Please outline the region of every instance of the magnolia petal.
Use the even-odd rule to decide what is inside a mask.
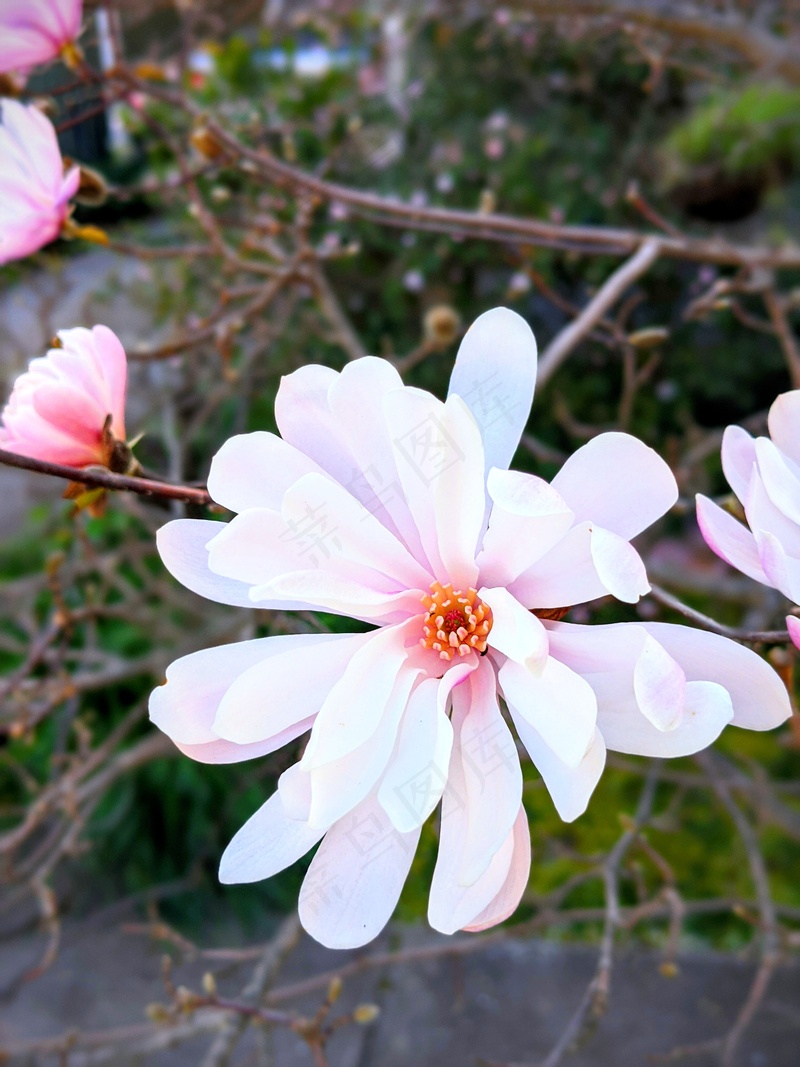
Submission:
[[[361,583],[315,569],[286,573],[251,589],[249,607],[278,607],[291,610],[300,604],[312,610],[322,610],[359,619],[370,623],[385,624],[399,623],[412,615],[421,615],[421,595],[419,590],[409,590],[387,595]]]
[[[340,375],[329,367],[313,364],[304,366],[282,378],[275,401],[275,418],[281,437],[311,459],[341,485],[346,486],[352,479],[357,466],[343,438],[339,421],[330,411],[329,391]]]
[[[368,635],[301,634],[276,636],[222,645],[194,652],[175,660],[166,670],[166,683],[153,690],[150,699],[150,719],[174,741],[189,744],[202,744],[219,740],[221,736],[214,723],[221,702],[232,685],[250,670],[262,666],[268,668],[288,657],[309,656],[316,662],[318,656],[322,662],[339,656],[342,672],[348,659]],[[305,711],[299,715],[287,719],[273,730],[261,727],[256,735],[243,738],[241,743],[263,740],[313,712]],[[268,689],[257,695],[262,700],[271,696]]]
[[[515,823],[522,797],[522,773],[514,739],[500,711],[498,703],[495,672],[489,661],[470,675],[465,685],[455,690],[453,720],[457,738],[454,748],[461,765],[466,811],[466,824],[457,874],[458,884],[470,887],[483,875]]]
[[[576,451],[567,461],[553,480],[552,485],[575,513],[577,522],[589,521],[628,540],[649,526],[667,512],[678,499],[678,489],[672,471],[656,452],[636,438],[626,433],[602,433]]]
[[[800,650],[800,619],[793,615],[786,616],[786,623],[790,638],[793,644]]]
[[[280,511],[284,493],[288,488],[305,475],[313,472],[320,473],[321,469],[313,460],[276,435],[265,431],[257,431],[228,438],[212,459],[207,485],[211,497],[229,511],[242,512],[251,508],[267,508],[273,511]]]
[[[772,503],[794,524],[800,524],[800,503],[797,498],[800,494],[800,482],[796,471],[792,470],[775,445],[767,438],[757,438],[755,445],[758,468],[765,489]]]
[[[757,542],[760,558],[762,554],[762,533],[767,532],[778,540],[787,554],[795,558],[800,558],[800,527],[777,507],[769,497],[758,467],[755,467],[752,475],[744,504],[744,508],[748,523]],[[765,561],[761,558],[762,567]]]
[[[758,542],[762,564],[769,584],[779,590],[796,603],[800,601],[800,561],[788,555],[778,538],[768,531],[759,531]]]
[[[185,755],[198,762],[208,764],[231,764],[263,756],[278,750],[310,730],[314,720],[314,715],[293,724],[282,731],[260,742],[243,745],[220,739],[198,744],[173,741],[177,748]]]
[[[569,823],[584,813],[590,798],[600,779],[606,760],[606,749],[601,732],[596,728],[586,753],[577,767],[570,767],[557,757],[550,746],[546,744],[537,730],[521,716],[511,712],[517,732],[535,767],[539,771],[560,818]]]
[[[702,534],[706,542],[715,554],[749,577],[764,584],[770,584],[760,561],[757,544],[750,530],[705,496],[698,494],[696,498],[697,519]]]
[[[326,947],[340,949],[360,947],[377,936],[391,917],[411,865],[420,833],[419,828],[404,834],[396,830],[375,797],[371,796],[331,827],[313,859],[303,883],[299,899],[299,914],[302,925],[309,934]]]
[[[513,851],[509,869],[506,879],[497,894],[481,912],[472,919],[464,929],[470,932],[478,932],[499,924],[511,915],[516,909],[528,884],[530,874],[531,856],[530,831],[524,809],[521,805],[512,830]]]
[[[724,728],[733,719],[733,708],[729,693],[723,686],[715,682],[699,681],[688,682],[686,686],[686,701],[682,716],[673,728],[665,731],[655,726],[643,715],[635,700],[631,700],[626,686],[619,688],[613,675],[595,677],[592,682],[598,696],[598,725],[608,749],[624,753],[664,758],[690,755],[707,747],[715,741]]]
[[[723,435],[721,450],[722,465],[725,476],[735,495],[744,503],[756,459],[755,442],[751,435],[741,427],[733,425],[726,428]]]
[[[622,537],[602,527],[594,526],[591,531],[590,548],[592,558],[597,574],[607,591],[623,602],[636,603],[641,596],[649,592],[650,588],[643,562],[634,548]]]
[[[488,529],[484,535],[478,562],[482,581],[487,585],[507,585],[554,547],[572,526],[574,515],[558,493],[543,479],[525,473],[494,468],[488,473],[487,490],[492,502]]]
[[[477,592],[479,597],[492,611],[492,626],[488,640],[490,647],[525,667],[535,671],[543,666],[548,654],[548,642],[547,633],[541,621],[523,606],[505,588],[481,589]]]
[[[686,698],[686,680],[684,672],[676,662],[655,639],[648,634],[633,670],[633,690],[639,708],[646,718],[660,731],[669,731],[677,726],[683,715]]]
[[[172,576],[193,592],[219,603],[252,608],[256,606],[250,598],[250,586],[242,581],[238,581],[213,573],[208,566],[208,553],[206,545],[223,528],[220,523],[208,520],[178,519],[168,523],[157,531],[156,538],[157,547],[163,563]]]
[[[457,450],[464,457],[461,461],[445,465],[433,482],[433,498],[440,557],[448,577],[457,588],[467,588],[474,585],[478,576],[478,569],[475,562],[486,509],[485,500],[485,468],[483,447],[479,428],[465,402],[457,394],[447,398],[444,408],[444,432]]]
[[[289,817],[305,822],[309,819],[312,797],[312,786],[310,774],[304,770],[300,763],[294,763],[280,775],[278,782],[278,790],[284,810]]]
[[[459,348],[450,381],[448,396],[457,393],[468,406],[479,427],[484,447],[487,471],[493,467],[507,469],[515,452],[528,417],[533,397],[537,366],[537,345],[531,329],[522,317],[507,308],[495,308],[479,316],[468,329]]]
[[[728,689],[733,705],[733,724],[747,729],[762,730],[772,729],[791,716],[791,706],[786,689],[780,677],[768,663],[753,651],[736,642],[712,633],[686,626],[664,623],[641,623],[641,627],[654,637],[681,666],[688,681],[705,680],[716,682]]]
[[[798,438],[797,428],[800,423],[800,390],[792,390],[778,396],[771,406],[768,417],[768,424],[770,436],[776,447],[800,467],[800,442]]]
[[[332,687],[328,685],[322,706],[303,759],[303,766],[310,770],[335,761],[348,754],[368,740],[381,722],[385,707],[401,674],[405,670],[407,626],[388,626],[369,633],[366,641],[345,660],[344,669]],[[310,684],[313,667],[310,663],[303,684]]]
[[[554,548],[525,571],[509,585],[509,591],[524,606],[532,609],[543,608],[562,608],[590,601],[608,595],[608,591],[598,574],[591,550],[592,524],[586,522],[572,528],[557,544]]]
[[[410,832],[423,824],[439,802],[447,781],[447,775],[453,740],[453,731],[450,720],[439,705],[438,692],[442,680],[430,678],[421,682],[411,695],[401,723],[396,748],[377,793],[379,802],[397,830],[401,832]]]
[[[271,648],[266,645],[264,657],[238,675],[221,696],[212,726],[213,734],[238,744],[247,744],[260,741],[290,727],[298,721],[316,715],[347,670],[351,660],[358,657],[372,639],[372,635],[315,635],[296,635],[301,639],[289,644],[278,637],[265,639],[276,644]]]
[[[584,758],[593,738],[597,712],[597,702],[591,686],[579,675],[551,655],[542,671],[535,674],[508,659],[499,669],[499,681],[504,696],[515,717],[523,718],[533,726],[558,758],[570,767],[578,767]]]
[[[235,835],[222,855],[219,871],[219,880],[226,885],[259,881],[270,877],[294,863],[307,852],[320,840],[324,831],[310,829],[306,823],[289,818],[284,810],[279,793],[274,793],[250,818]]]

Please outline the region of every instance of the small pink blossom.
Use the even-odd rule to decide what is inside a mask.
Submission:
[[[0,0],[0,73],[24,71],[62,56],[69,60],[75,53],[74,43],[80,34],[82,14],[82,0]]]
[[[72,167],[66,174],[53,125],[35,106],[26,106],[14,100],[2,99],[0,131],[0,264],[29,255],[57,238],[69,214],[69,200],[77,192],[80,181],[79,167]]]
[[[50,349],[46,356],[32,360],[27,371],[16,380],[11,396],[0,417],[0,447],[28,457],[79,467],[97,464],[112,467],[125,439],[124,411],[127,373],[125,352],[118,338],[106,326],[98,325],[92,329],[76,328],[61,331],[58,335],[61,347]]]
[[[208,485],[213,498],[236,515],[230,523],[178,519],[158,531],[158,549],[169,571],[193,591],[219,602],[257,608],[332,612],[371,624],[368,632],[279,635],[198,651],[175,661],[150,699],[150,717],[188,755],[203,762],[234,762],[264,755],[308,733],[302,757],[282,774],[277,790],[237,833],[221,858],[220,879],[228,884],[269,878],[319,844],[300,892],[299,913],[307,932],[331,948],[357,947],[377,936],[395,907],[426,819],[440,806],[439,852],[430,890],[428,921],[442,933],[482,929],[499,923],[514,911],[529,880],[530,846],[516,736],[530,755],[563,820],[583,813],[605,765],[606,750],[657,756],[686,756],[712,743],[728,723],[755,729],[773,728],[791,713],[785,687],[770,666],[752,651],[719,636],[672,624],[645,623],[587,626],[561,620],[570,608],[609,595],[633,604],[649,589],[644,567],[630,540],[662,515],[678,498],[674,476],[654,451],[626,433],[603,433],[574,453],[552,482],[508,468],[528,418],[536,374],[536,343],[524,319],[503,307],[480,316],[461,341],[446,401],[405,385],[389,362],[366,356],[341,371],[306,365],[283,379],[275,404],[280,437],[260,431],[227,440],[212,462]]]
[[[754,438],[739,426],[729,426],[724,433],[721,451],[723,470],[730,486],[743,507],[747,527],[703,495],[697,495],[697,515],[700,528],[708,545],[718,556],[749,577],[778,590],[796,604],[800,604],[800,430],[800,389],[779,395],[771,406],[768,417],[769,437]],[[790,615],[786,621],[792,641],[800,648],[800,621]]]

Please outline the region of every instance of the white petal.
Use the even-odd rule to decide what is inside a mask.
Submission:
[[[408,626],[383,627],[370,633],[367,641],[351,654],[343,672],[332,688],[328,687],[303,760],[303,765],[309,770],[337,760],[351,752],[368,740],[378,727],[389,699],[401,673],[407,671],[405,641]],[[307,684],[314,672],[313,665],[309,665]]]
[[[721,636],[686,626],[663,623],[641,623],[642,628],[652,635],[681,666],[689,681],[706,680],[717,682],[727,689],[732,699],[734,713],[733,724],[745,728],[759,730],[771,729],[787,719],[791,714],[791,707],[785,687],[779,676],[769,664],[752,650]]]
[[[592,740],[583,759],[577,767],[568,766],[556,756],[551,747],[545,743],[540,734],[522,717],[511,712],[517,732],[533,763],[541,775],[561,819],[568,823],[583,814],[605,766],[606,748],[600,731],[595,729]]]
[[[371,634],[358,635],[299,635],[312,640],[299,640],[288,646],[281,644],[269,650],[261,660],[242,672],[229,686],[220,700],[212,730],[217,736],[239,744],[246,744],[263,740],[318,712],[333,689],[346,672],[351,661],[364,651],[373,638]],[[266,641],[281,642],[279,636]],[[329,637],[319,642],[319,636]]]
[[[731,488],[740,501],[744,502],[756,460],[755,449],[755,442],[751,435],[740,426],[728,426],[723,435],[721,450],[721,456],[723,471]]]
[[[625,539],[610,531],[595,525],[591,530],[590,547],[592,559],[598,575],[606,590],[619,600],[630,603],[636,603],[640,597],[648,592],[650,588],[643,562],[634,548]]]
[[[759,531],[758,542],[762,564],[768,580],[768,584],[781,591],[790,599],[796,603],[800,601],[800,561],[788,555],[778,538],[766,531]]]
[[[683,670],[655,639],[648,634],[633,670],[633,688],[637,704],[642,713],[658,730],[667,731],[675,728],[683,716],[686,698],[686,679]]]
[[[278,790],[284,810],[289,817],[300,821],[307,822],[310,814],[311,802],[311,781],[310,776],[299,763],[294,763],[281,774],[278,781]]]
[[[368,635],[301,634],[276,636],[223,645],[198,651],[178,659],[166,669],[166,683],[155,689],[150,698],[150,719],[176,742],[200,744],[218,740],[221,734],[213,726],[221,700],[240,677],[256,667],[264,666],[266,670],[287,657],[306,657],[315,661],[318,654],[323,664],[338,657],[343,671],[350,656],[367,639]],[[244,742],[261,741],[312,712],[307,711],[286,721],[274,731],[264,730],[256,736],[244,738]],[[297,675],[294,681],[296,705],[302,705],[300,686]],[[271,696],[267,689],[260,694],[261,701]]]
[[[315,462],[342,485],[348,485],[358,467],[344,441],[339,421],[330,411],[329,392],[339,376],[337,372],[321,365],[312,364],[304,366],[282,378],[275,402],[275,418],[281,437]]]
[[[205,545],[223,528],[222,524],[206,520],[178,519],[170,522],[159,529],[156,535],[157,548],[166,568],[176,579],[193,592],[220,603],[238,606],[255,607],[249,596],[250,586],[244,582],[224,577],[214,573],[208,568],[208,552]]]
[[[528,608],[562,608],[590,601],[609,594],[598,574],[591,552],[592,524],[585,522],[573,528],[543,557],[525,571],[509,585],[509,590],[518,601]]]
[[[525,667],[534,671],[543,666],[548,653],[547,632],[539,619],[526,609],[504,588],[487,589],[482,587],[478,593],[479,598],[492,610],[492,626],[488,640],[489,646]]]
[[[480,429],[486,457],[486,471],[493,467],[507,468],[515,452],[529,415],[535,384],[537,364],[537,348],[535,339],[527,323],[517,313],[505,308],[496,308],[483,314],[472,324],[462,340],[451,376],[448,395],[458,394],[469,407]]]
[[[260,742],[246,745],[241,745],[221,739],[197,744],[174,741],[177,748],[188,757],[201,763],[212,764],[229,764],[256,758],[275,752],[310,730],[314,716],[295,723],[283,731]]]
[[[278,607],[290,610],[299,603],[314,610],[328,611],[372,623],[385,625],[399,623],[413,615],[420,615],[421,631],[421,595],[419,590],[406,590],[391,594],[383,593],[369,586],[317,569],[285,573],[262,585],[252,587],[250,606],[265,607]]]
[[[527,886],[530,874],[531,856],[530,834],[525,809],[521,806],[511,832],[513,845],[512,859],[506,879],[498,893],[481,912],[476,915],[464,929],[473,932],[479,932],[501,923],[515,911]]]
[[[215,501],[232,512],[241,512],[251,508],[268,508],[279,512],[285,491],[295,482],[308,473],[321,471],[315,462],[279,437],[265,430],[233,436],[225,442],[213,458],[208,478],[208,491]]]
[[[768,495],[773,504],[789,519],[796,524],[800,524],[800,484],[796,471],[792,469],[773,443],[768,438],[758,438],[755,443],[756,454],[759,472]]]
[[[733,709],[729,693],[721,684],[707,681],[693,681],[686,684],[686,702],[682,716],[675,727],[666,731],[659,729],[646,719],[624,684],[620,687],[617,679],[611,674],[593,677],[592,682],[598,697],[598,725],[608,749],[624,753],[667,758],[690,755],[707,747],[714,742],[733,716]]]
[[[392,914],[411,865],[419,837],[419,828],[404,835],[396,830],[373,795],[328,831],[308,870],[299,898],[299,913],[302,924],[308,933],[326,947],[340,949],[361,947],[378,935]]]
[[[453,730],[449,719],[439,704],[437,697],[442,680],[430,678],[422,681],[412,693],[402,720],[395,751],[378,790],[378,800],[398,831],[408,832],[422,825],[437,805],[445,788],[453,739]]]
[[[628,540],[646,528],[668,511],[678,498],[678,488],[670,469],[657,453],[636,438],[622,433],[604,433],[594,438],[575,452],[567,461],[551,483],[575,513],[577,522],[588,521],[611,531]]]
[[[574,515],[557,492],[543,479],[522,472],[493,469],[488,474],[487,489],[492,502],[488,529],[484,535],[478,562],[482,581],[487,585],[507,585],[529,567],[553,548],[573,524]]]
[[[219,879],[226,884],[253,882],[268,878],[294,863],[319,841],[324,831],[311,830],[305,823],[289,818],[284,811],[279,793],[275,793],[257,810],[237,833],[224,851],[220,862]]]
[[[770,409],[768,419],[769,432],[774,443],[780,451],[790,458],[794,463],[800,466],[800,437],[797,430],[800,425],[800,390],[793,390],[777,396]]]
[[[800,527],[780,510],[769,497],[758,467],[756,467],[752,474],[744,504],[746,518],[758,545],[759,555],[761,557],[761,532],[768,532],[778,540],[787,554],[795,558],[800,558]]]
[[[507,659],[499,670],[499,681],[504,696],[515,717],[522,717],[533,726],[558,758],[571,767],[578,767],[584,758],[594,736],[597,708],[595,696],[590,685],[579,675],[551,655],[542,671],[536,674]]]
[[[485,661],[453,694],[453,725],[458,739],[454,746],[460,759],[467,817],[460,858],[456,877],[460,885],[471,886],[484,874],[512,828],[517,817],[522,796],[522,773],[514,739],[499,709],[494,669],[490,661]]]
[[[722,559],[749,577],[766,585],[771,584],[764,572],[760,559],[756,542],[750,530],[709,499],[699,494],[696,498],[697,518],[701,532],[708,546]]]

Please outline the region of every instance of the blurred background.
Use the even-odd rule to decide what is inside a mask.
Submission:
[[[443,397],[461,334],[484,309],[506,304],[528,319],[544,354],[542,381],[515,466],[551,478],[574,448],[608,428],[633,432],[667,458],[682,488],[678,507],[638,543],[652,580],[721,623],[758,631],[782,626],[788,604],[717,560],[698,536],[693,493],[725,496],[718,446],[729,422],[762,434],[773,397],[800,384],[800,12],[792,0],[428,2],[131,2],[87,7],[83,47],[100,80],[85,84],[58,65],[29,79],[28,93],[47,100],[65,154],[96,169],[109,189],[103,204],[79,206],[77,218],[108,233],[108,248],[61,240],[28,260],[0,268],[0,374],[6,389],[59,328],[106,323],[124,340],[131,363],[127,425],[146,471],[177,482],[203,485],[212,455],[230,434],[275,427],[272,407],[281,376],[308,362],[341,366],[367,352],[392,359],[406,379]],[[11,1063],[300,1064],[641,1064],[651,1054],[664,1061],[786,1067],[797,1062],[800,982],[792,954],[800,942],[800,736],[790,725],[766,736],[728,730],[708,763],[613,757],[584,817],[561,824],[534,768],[524,767],[535,862],[522,907],[498,934],[450,940],[432,935],[424,922],[437,830],[427,826],[391,932],[356,960],[299,941],[294,918],[301,868],[254,886],[220,886],[215,873],[224,845],[270,792],[295,751],[225,768],[192,764],[146,721],[146,698],[175,656],[229,640],[352,623],[240,612],[200,600],[168,577],[155,553],[153,532],[172,516],[199,512],[120,494],[87,511],[62,500],[56,480],[0,467],[0,692],[0,1060]],[[317,1018],[316,1028],[249,1026],[240,1014],[190,1000],[212,989]],[[655,598],[632,607],[601,601],[572,610],[571,622],[680,618]],[[777,645],[767,654],[792,687],[795,651]],[[608,932],[608,873],[612,855],[621,905]],[[646,233],[664,242],[657,257],[630,267]]]

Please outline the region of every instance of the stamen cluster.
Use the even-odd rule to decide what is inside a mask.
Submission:
[[[487,646],[487,638],[492,626],[491,609],[478,598],[476,589],[471,587],[465,591],[453,589],[452,583],[442,584],[437,581],[430,586],[430,593],[423,595],[422,602],[428,612],[423,625],[424,636],[420,639],[420,644],[437,652],[441,659],[449,661],[457,654],[462,657],[473,651],[484,652]]]

